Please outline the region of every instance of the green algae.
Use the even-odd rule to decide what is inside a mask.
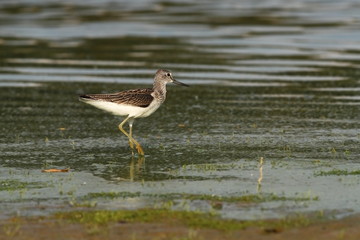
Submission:
[[[122,198],[133,198],[137,197],[158,198],[165,200],[183,199],[190,200],[194,200],[217,201],[233,203],[235,202],[250,203],[258,203],[276,201],[307,201],[318,200],[318,196],[312,196],[300,195],[291,197],[287,197],[282,195],[277,195],[273,193],[269,193],[251,194],[239,196],[223,196],[200,194],[180,194],[176,193],[158,194],[149,194],[138,192],[100,192],[96,193],[89,193],[83,198],[88,199],[105,198],[109,199]]]
[[[326,171],[319,171],[315,173],[315,176],[341,176],[356,175],[360,175],[360,170],[353,170],[353,171],[337,169],[332,169],[334,170]]]
[[[11,191],[24,189],[31,188],[37,188],[46,187],[46,184],[39,182],[27,182],[16,180],[1,180],[0,183],[0,191]]]
[[[77,211],[56,213],[55,218],[62,220],[67,220],[76,223],[86,224],[105,225],[111,223],[133,223],[137,222],[146,223],[151,223],[182,224],[192,228],[202,228],[226,231],[240,230],[249,227],[274,228],[286,228],[306,226],[315,221],[319,221],[320,219],[308,217],[303,215],[299,215],[278,220],[258,220],[244,221],[229,219],[222,219],[215,215],[209,213],[205,213],[188,211],[175,211],[164,209],[140,209],[136,210],[124,210],[110,211],[106,210],[88,211]]]

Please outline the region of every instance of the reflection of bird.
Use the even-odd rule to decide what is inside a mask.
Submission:
[[[110,94],[88,94],[80,96],[80,101],[82,101],[98,108],[109,112],[115,115],[126,116],[126,118],[119,124],[119,128],[129,139],[129,146],[133,149],[135,143],[135,145],[139,155],[144,155],[144,152],[141,146],[132,136],[132,128],[134,119],[147,117],[157,110],[165,100],[166,96],[166,83],[173,83],[187,87],[189,86],[174,79],[170,71],[161,69],[156,72],[153,85],[153,88],[139,89],[128,90]],[[124,130],[123,125],[128,121],[130,129],[129,134]]]

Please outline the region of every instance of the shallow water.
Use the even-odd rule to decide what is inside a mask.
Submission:
[[[214,211],[225,217],[244,219],[277,218],[299,213],[318,212],[338,217],[359,211],[360,128],[359,117],[360,93],[359,69],[360,60],[359,3],[350,0],[340,2],[280,1],[230,1],[213,2],[141,1],[136,3],[107,1],[100,3],[80,0],[59,2],[25,1],[20,5],[6,0],[0,7],[0,166],[0,210],[3,216],[15,214],[36,215],[82,207],[114,209],[123,208],[160,207]],[[143,145],[146,155],[144,159],[132,155],[125,137],[116,129],[121,119],[102,112],[78,101],[77,96],[84,93],[112,92],[151,85],[153,75],[157,68],[170,68],[177,79],[190,85],[190,89],[169,85],[166,103],[151,117],[135,121],[134,135]],[[261,202],[223,201],[219,206],[201,197],[240,197],[259,193],[265,199]],[[42,173],[43,168],[71,168],[69,173]],[[265,200],[269,194],[287,198],[282,200]],[[330,170],[347,170],[347,175],[338,171],[327,175]],[[107,198],[108,193],[116,193],[121,197]],[[104,193],[102,197],[91,197],[90,193]],[[196,194],[195,199],[188,199],[186,194]]]

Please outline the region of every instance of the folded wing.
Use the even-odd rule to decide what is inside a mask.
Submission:
[[[129,105],[141,107],[148,107],[154,99],[152,95],[150,94],[154,91],[150,88],[146,89],[137,89],[119,92],[118,93],[106,94],[89,94],[80,96],[80,99],[86,102],[87,101],[95,100],[96,101],[102,101],[113,102],[113,103]]]

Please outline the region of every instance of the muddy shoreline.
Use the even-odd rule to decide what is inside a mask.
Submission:
[[[146,223],[140,222],[110,222],[106,224],[76,223],[62,219],[51,217],[40,217],[34,218],[16,217],[0,221],[0,239],[17,239],[21,240],[40,239],[89,239],[93,240],[102,239],[144,239],[148,240],[159,239],[210,239],[208,240],[223,239],[229,240],[236,239],[314,239],[359,239],[360,235],[360,214],[356,214],[339,220],[330,220],[314,222],[306,226],[294,227],[271,227],[261,226],[247,227],[243,229],[226,231],[207,228],[201,228],[189,227],[175,220],[166,222],[150,222]],[[267,223],[275,224],[277,220],[267,220]]]

